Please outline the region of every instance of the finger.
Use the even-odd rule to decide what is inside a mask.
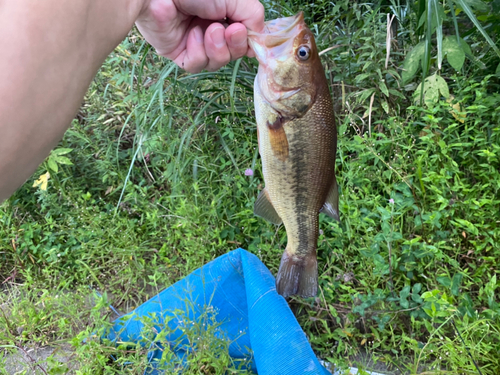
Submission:
[[[258,32],[262,31],[264,27],[264,6],[258,0],[226,0],[226,16],[233,21],[242,23],[248,29]]]
[[[193,73],[197,73],[203,70],[208,65],[208,58],[205,51],[203,33],[200,26],[196,26],[190,30],[187,38],[186,47],[175,59],[174,62],[186,71]]]
[[[235,60],[247,54],[248,49],[249,49],[248,45],[247,30],[243,24],[239,23],[234,23],[229,26],[225,31],[225,36],[231,57],[231,60]]]
[[[172,2],[161,0],[149,0],[145,2],[145,8],[136,21],[136,25],[141,33],[150,44],[155,47],[158,54],[170,58],[175,58],[185,47],[187,36],[184,35],[189,26],[189,21],[191,17],[180,13]]]
[[[264,28],[264,6],[257,0],[221,0],[217,1],[183,0],[173,0],[174,4],[182,13],[197,16],[203,19],[216,20],[227,18],[234,22],[239,22],[249,29],[259,32]],[[215,3],[211,6],[207,6],[207,3]]]
[[[214,71],[225,65],[230,62],[231,56],[225,37],[225,29],[222,24],[218,23],[212,23],[207,29],[205,33],[205,49],[209,62],[206,69],[210,71]]]

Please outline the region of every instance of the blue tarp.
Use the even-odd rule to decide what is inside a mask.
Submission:
[[[210,308],[217,312],[216,318],[220,324],[220,329],[231,343],[229,347],[229,354],[234,358],[249,358],[251,368],[261,375],[268,374],[279,375],[314,374],[323,375],[330,374],[320,363],[312,350],[306,337],[284,298],[276,293],[275,278],[263,263],[254,255],[242,249],[237,249],[208,263],[146,302],[130,313],[116,320],[107,338],[116,342],[141,342],[142,338],[145,318],[156,317],[156,331],[160,332],[167,323],[169,335],[160,342],[152,337],[149,355],[151,367],[145,371],[149,374],[160,374],[153,363],[162,356],[162,348],[169,342],[178,344],[170,347],[180,359],[185,355],[183,347],[177,343],[184,341],[183,330],[177,329],[187,322],[196,320]]]

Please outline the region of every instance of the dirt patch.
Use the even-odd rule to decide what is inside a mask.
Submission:
[[[16,348],[10,348],[0,355],[0,363],[3,362],[1,369],[7,374],[22,374],[31,375],[46,374],[50,371],[56,373],[74,374],[78,366],[76,362],[71,360],[75,355],[68,344],[60,346],[54,347],[49,346],[37,348],[22,347]]]

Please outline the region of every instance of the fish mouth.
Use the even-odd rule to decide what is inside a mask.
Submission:
[[[281,18],[269,21],[265,23],[265,27],[263,33],[256,33],[252,31],[249,31],[248,35],[255,35],[266,34],[270,35],[277,34],[282,34],[281,35],[290,33],[295,27],[301,23],[304,23],[304,15],[302,11],[297,14],[297,15],[289,17]]]
[[[306,27],[303,13],[301,10],[297,15],[268,21],[265,24],[264,30],[262,32],[258,33],[248,29],[248,41],[255,53],[259,62],[264,63],[266,58],[266,49],[274,48],[281,46],[287,42],[293,41],[293,39],[302,29]]]

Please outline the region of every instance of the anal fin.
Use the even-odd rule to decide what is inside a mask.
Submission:
[[[259,194],[256,201],[254,205],[254,214],[261,217],[274,224],[278,225],[282,223],[282,220],[276,211],[269,198],[268,191],[264,188]]]
[[[329,192],[326,200],[323,206],[318,212],[323,213],[340,222],[339,209],[339,199],[338,186],[335,175],[333,181],[333,182]]]

